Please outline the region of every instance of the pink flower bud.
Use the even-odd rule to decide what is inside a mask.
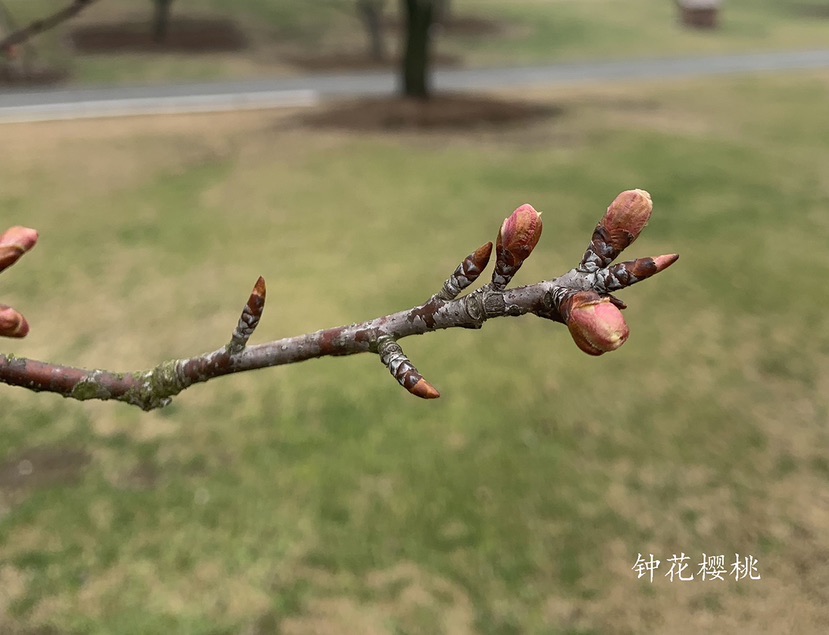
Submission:
[[[37,242],[38,238],[38,234],[36,230],[19,226],[15,226],[5,231],[0,237],[0,272],[15,263],[22,255],[33,248]]]
[[[651,217],[653,206],[650,195],[647,191],[639,189],[625,191],[619,194],[609,207],[600,224],[609,234],[611,244],[620,251],[628,246],[639,236]]]
[[[626,341],[629,335],[629,329],[619,308],[614,305],[608,297],[579,303],[578,293],[571,307],[567,319],[568,328],[573,339],[579,348],[587,354],[597,356],[617,349]]]
[[[23,316],[16,310],[8,306],[0,305],[0,336],[15,338],[21,338],[26,336],[29,331],[29,325]]]
[[[496,244],[496,254],[504,254],[506,264],[512,267],[518,267],[527,259],[539,241],[542,231],[541,214],[528,204],[524,204],[517,208],[503,223],[499,232]]]
[[[15,226],[8,229],[0,235],[0,245],[17,245],[25,252],[31,250],[37,242],[39,236],[37,231],[33,229],[20,226]]]

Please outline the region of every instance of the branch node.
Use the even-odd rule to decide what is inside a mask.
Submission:
[[[595,272],[595,283],[594,288],[601,293],[608,293],[629,287],[658,273],[672,265],[678,258],[678,254],[671,254],[651,258],[651,257],[622,262],[599,270]]]

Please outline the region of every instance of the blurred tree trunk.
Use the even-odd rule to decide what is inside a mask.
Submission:
[[[165,41],[167,36],[171,7],[173,0],[154,0],[155,8],[153,22],[153,37],[154,41],[160,43]]]
[[[385,4],[385,0],[357,0],[357,4],[358,12],[366,29],[369,40],[369,53],[373,60],[380,61],[384,61],[387,57],[385,43],[383,35],[383,9]]]
[[[405,20],[405,45],[403,59],[403,95],[425,100],[430,96],[429,75],[431,39],[431,30],[434,14],[434,0],[402,0]]]
[[[451,8],[452,4],[451,0],[433,0],[435,4],[434,17],[434,22],[444,25],[451,19]]]

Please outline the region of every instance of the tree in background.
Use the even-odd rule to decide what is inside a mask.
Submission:
[[[432,38],[435,25],[448,23],[452,6],[450,0],[402,0],[402,11],[404,19],[404,38],[401,77],[402,92],[404,96],[419,99],[428,99],[431,93],[430,74],[432,59]]]
[[[405,20],[403,51],[408,52],[410,43],[412,47],[412,78],[416,75],[424,75],[428,78],[429,53],[429,32],[434,24],[445,24],[450,18],[451,4],[450,0],[420,0],[416,2],[403,2],[402,9]],[[376,61],[384,61],[388,58],[384,36],[384,11],[387,4],[386,0],[357,0],[358,14],[365,28],[369,43],[369,56]],[[415,90],[411,96],[422,96],[421,91]],[[419,82],[426,85],[426,91],[428,95],[428,80]],[[426,15],[430,8],[425,5],[431,5],[431,18]],[[425,59],[425,70],[423,65]]]
[[[430,96],[431,90],[429,79],[432,48],[432,31],[438,0],[402,0],[402,9],[404,21],[404,41],[402,61],[402,92],[404,96],[419,99],[426,99]]]
[[[154,4],[153,26],[152,27],[154,41],[160,43],[165,41],[168,32],[169,20],[171,12],[171,8],[173,0],[153,0]]]

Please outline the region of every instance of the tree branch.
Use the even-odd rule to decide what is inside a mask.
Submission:
[[[481,328],[487,319],[529,314],[567,325],[578,347],[595,356],[618,348],[627,338],[628,330],[619,310],[625,305],[609,293],[637,283],[669,267],[679,256],[674,255],[645,258],[610,266],[610,262],[639,235],[650,217],[652,206],[649,194],[639,189],[620,193],[598,225],[580,265],[556,279],[513,289],[505,288],[537,244],[542,228],[540,214],[527,204],[520,207],[502,224],[496,245],[496,263],[491,282],[465,296],[457,297],[481,275],[490,258],[493,245],[489,242],[468,256],[430,299],[416,307],[360,323],[323,330],[255,346],[246,346],[264,310],[266,292],[264,280],[259,278],[227,346],[195,357],[168,361],[146,371],[124,373],[68,367],[0,354],[0,382],[33,390],[53,392],[76,399],[118,400],[149,410],[167,405],[173,396],[192,385],[225,375],[328,356],[340,356],[369,352],[377,354],[398,382],[412,394],[427,399],[440,397],[438,391],[424,379],[403,352],[398,340],[447,328]],[[0,270],[11,264],[35,244],[29,235],[26,249],[10,250],[11,238],[21,235],[22,228],[13,228],[0,237]],[[0,335],[12,334],[12,321],[5,334],[3,330],[3,309],[25,321],[14,309],[0,306]],[[15,255],[3,265],[3,253]]]
[[[71,4],[44,18],[34,21],[26,26],[0,39],[0,52],[9,52],[17,45],[24,43],[30,39],[46,31],[51,29],[74,16],[97,0],[74,0]]]

